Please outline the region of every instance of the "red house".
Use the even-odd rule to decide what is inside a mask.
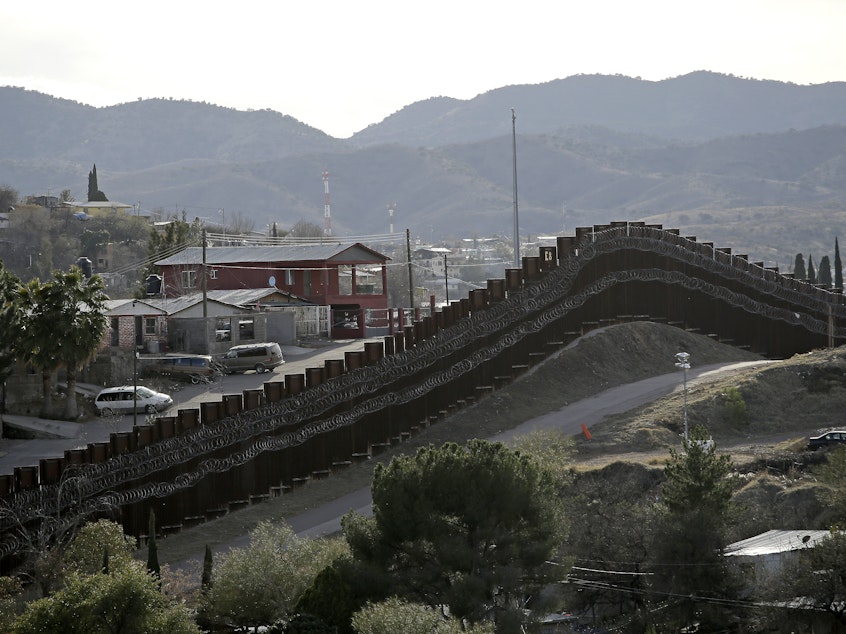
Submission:
[[[207,290],[229,290],[253,288],[277,288],[302,298],[314,304],[331,306],[333,315],[333,337],[363,336],[365,319],[385,320],[387,312],[387,280],[386,263],[389,258],[361,244],[320,243],[314,244],[207,247],[191,247],[156,262],[162,277],[162,293],[170,298],[203,291],[202,276],[205,263]]]

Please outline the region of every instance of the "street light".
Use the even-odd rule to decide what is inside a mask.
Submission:
[[[687,371],[691,367],[689,362],[690,354],[686,352],[680,352],[674,355],[676,360],[675,366],[683,370],[684,413],[684,439],[686,443],[688,440],[688,425],[687,402],[687,384],[686,379]]]
[[[134,347],[133,354],[133,425],[137,427],[137,393],[138,381],[137,362],[139,358],[139,353],[136,346]]]

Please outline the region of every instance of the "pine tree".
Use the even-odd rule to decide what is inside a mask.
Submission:
[[[150,513],[148,531],[148,548],[147,571],[151,574],[158,580],[161,576],[160,566],[158,561],[156,537],[156,530],[155,513],[151,508]]]
[[[812,284],[816,284],[817,282],[816,274],[811,255],[809,255],[808,262],[808,266],[807,281]]]
[[[836,236],[835,243],[834,268],[834,287],[838,289],[843,289],[843,280],[842,263],[840,255],[838,238]]]
[[[829,257],[828,254],[821,259],[817,275],[817,279],[819,284],[829,288],[832,286],[832,275]]]
[[[799,280],[805,280],[807,276],[803,256],[800,252],[795,257],[794,272],[794,279]]]

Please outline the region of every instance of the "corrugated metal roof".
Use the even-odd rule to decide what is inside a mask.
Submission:
[[[333,259],[346,252],[350,255],[357,255],[350,260],[372,259],[376,257],[383,260],[390,259],[360,244],[352,245],[348,244],[333,243],[329,244],[315,244],[255,246],[206,247],[206,263],[212,265],[216,264],[321,261]],[[171,256],[156,262],[158,266],[198,264],[202,263],[202,247],[189,247]]]
[[[241,306],[252,305],[258,303],[267,303],[267,299],[274,296],[283,298],[291,301],[295,303],[303,303],[307,301],[286,291],[273,287],[268,288],[223,290],[213,290],[207,291],[207,297],[225,303]]]
[[[262,303],[265,298],[281,295],[291,299],[293,303],[308,303],[302,299],[276,288],[261,288],[259,289],[212,290],[206,292],[207,301],[213,302],[240,309],[251,304]],[[202,302],[202,293],[198,293],[170,298],[147,298],[142,301],[152,307],[156,307],[169,315],[173,315]]]
[[[106,315],[111,316],[129,316],[131,315],[148,316],[152,314],[161,314],[165,312],[145,299],[127,299],[107,300],[105,303]]]
[[[173,315],[202,302],[202,293],[193,294],[170,298],[148,298],[143,300],[152,306],[158,307],[168,315]],[[213,301],[217,303],[227,303],[208,298],[208,301]]]
[[[733,543],[726,547],[723,555],[730,556],[759,556],[799,550],[805,548],[811,548],[831,534],[829,530],[777,530],[773,529],[753,537]]]

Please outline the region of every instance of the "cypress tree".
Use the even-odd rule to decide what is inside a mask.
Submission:
[[[827,255],[822,257],[817,274],[818,283],[828,288],[832,287],[832,276],[829,256]]]
[[[161,576],[160,566],[158,561],[155,524],[155,513],[151,508],[150,513],[148,531],[148,548],[147,571],[151,574],[158,580]]]
[[[96,164],[95,163],[88,176],[88,188],[87,201],[93,201],[97,200],[98,185],[97,180]]]
[[[812,284],[816,284],[817,282],[816,274],[811,255],[809,255],[808,262],[808,269],[807,278],[808,282]]]
[[[206,543],[202,570],[201,589],[204,594],[211,588],[212,582],[212,573],[213,567],[212,552],[209,545]]]
[[[805,280],[807,276],[803,256],[800,252],[795,256],[794,273],[794,278],[798,280]]]
[[[98,185],[96,167],[96,163],[89,173],[88,182],[88,195],[87,200],[90,202],[106,202],[109,200],[104,193],[99,189]]]
[[[834,287],[838,289],[843,289],[843,279],[842,264],[839,249],[839,243],[836,236],[835,243],[834,268]]]

